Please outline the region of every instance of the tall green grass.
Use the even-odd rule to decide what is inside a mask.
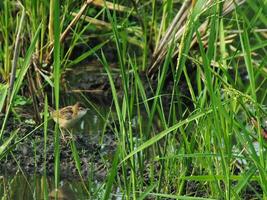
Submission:
[[[136,66],[130,61],[133,72],[134,82],[137,86],[136,93],[131,90],[132,85],[127,81],[132,79],[125,75],[126,63],[122,62],[128,58],[123,55],[123,45],[126,41],[119,40],[117,35],[124,34],[116,30],[116,18],[111,20],[113,25],[119,60],[125,66],[121,69],[124,92],[123,102],[119,104],[115,87],[112,87],[113,97],[115,101],[117,113],[121,122],[118,132],[120,143],[133,148],[129,148],[130,152],[125,156],[120,157],[120,167],[124,168],[126,163],[130,164],[131,176],[122,179],[131,181],[125,186],[126,198],[137,198],[136,194],[128,189],[129,185],[137,191],[145,185],[137,174],[144,168],[140,160],[151,160],[151,166],[156,158],[165,161],[160,163],[161,174],[155,182],[158,186],[156,191],[161,198],[165,195],[161,192],[169,192],[171,187],[176,187],[177,195],[170,198],[187,198],[178,196],[186,191],[186,184],[195,181],[200,181],[200,184],[207,185],[207,194],[214,198],[240,198],[243,190],[249,186],[244,182],[259,179],[264,191],[265,189],[263,163],[263,153],[258,157],[251,140],[246,126],[236,126],[241,122],[238,116],[243,116],[249,120],[251,116],[245,115],[247,109],[258,108],[255,86],[256,82],[253,68],[251,55],[253,47],[250,47],[249,34],[246,30],[246,24],[240,19],[233,17],[238,29],[241,23],[243,29],[239,28],[241,45],[238,45],[238,39],[233,44],[237,44],[238,52],[243,52],[245,64],[251,84],[249,90],[239,90],[240,94],[228,92],[234,88],[238,90],[239,86],[233,83],[243,82],[244,77],[236,76],[232,79],[229,74],[230,70],[235,69],[238,75],[240,67],[233,59],[234,51],[232,56],[226,41],[226,32],[229,20],[222,15],[222,2],[216,2],[209,10],[210,25],[208,31],[209,35],[208,44],[205,48],[200,35],[197,30],[200,25],[201,11],[204,1],[198,1],[189,18],[186,30],[180,45],[178,61],[174,75],[175,84],[173,90],[170,113],[168,117],[164,116],[164,107],[161,102],[162,91],[159,89],[155,91],[151,107],[147,104],[148,98],[142,86],[142,82],[136,70]],[[125,112],[129,112],[128,108],[140,109],[139,104],[143,104],[147,111],[148,123],[148,129],[144,132],[139,128],[141,141],[137,141],[131,135],[131,127],[124,125],[131,120],[130,114],[126,122],[122,120]],[[252,164],[251,169],[235,176],[233,170],[238,164],[238,157],[234,154],[236,146],[246,148],[248,142],[253,154],[251,155],[258,170],[259,174],[252,179],[256,172]],[[193,34],[197,35],[199,52],[195,51],[201,59],[194,56],[192,58],[202,60],[200,65],[197,60],[198,72],[198,82],[191,82],[190,77],[187,72],[185,63],[191,55],[189,49]],[[194,111],[185,115],[181,109],[182,107],[177,89],[180,79],[184,75],[190,90],[191,97],[194,101]],[[164,65],[172,62],[170,57],[166,56],[162,70],[158,76],[158,89],[163,85],[165,76]],[[156,115],[160,118],[163,131],[159,132],[151,127]],[[113,81],[109,68],[105,66],[111,85]],[[133,104],[127,99],[135,94],[137,101]],[[245,96],[251,94],[252,100],[249,105]],[[241,101],[246,101],[246,108],[241,107]],[[194,91],[191,86],[197,84],[198,91]],[[260,144],[264,142],[258,129]],[[214,67],[212,62],[217,61],[220,67]],[[150,172],[151,178],[156,180],[154,172]],[[123,137],[125,133],[129,133],[128,137],[129,141]],[[255,116],[263,116],[257,111]],[[160,142],[162,138],[166,139],[164,143]],[[203,158],[199,158],[198,154],[203,155]],[[169,47],[170,53],[174,47]],[[239,141],[240,137],[247,138]],[[241,18],[242,14],[235,14]],[[106,60],[103,65],[108,66]],[[263,77],[263,73],[256,78]],[[220,41],[218,47],[216,41]],[[153,188],[153,180],[150,186]],[[136,113],[141,112],[137,109]],[[150,195],[144,190],[145,194]],[[178,170],[176,174],[174,170]],[[238,179],[236,187],[235,183]],[[144,152],[149,152],[149,155]]]
[[[232,14],[223,15],[223,1],[215,1],[204,13],[202,9],[207,1],[197,1],[195,7],[190,10],[183,35],[178,45],[173,37],[163,62],[159,66],[158,72],[154,74],[154,81],[148,89],[150,78],[141,75],[148,69],[152,52],[151,47],[156,48],[180,6],[176,1],[168,0],[161,4],[154,0],[146,3],[140,2],[133,5],[136,12],[120,12],[108,9],[106,5],[100,9],[86,11],[83,15],[89,15],[90,11],[96,13],[94,17],[101,17],[110,25],[105,34],[101,34],[100,43],[93,47],[87,44],[91,42],[85,38],[92,32],[91,24],[86,24],[82,17],[72,28],[70,38],[66,44],[60,42],[60,35],[71,21],[70,10],[78,11],[80,5],[68,0],[64,6],[55,0],[49,3],[25,1],[28,16],[25,34],[30,35],[31,41],[28,46],[23,62],[19,66],[14,88],[1,127],[0,140],[4,135],[9,114],[13,107],[12,102],[20,92],[30,65],[30,59],[34,53],[38,53],[40,63],[51,51],[51,42],[53,47],[52,62],[52,76],[38,74],[43,77],[41,91],[47,85],[53,89],[53,97],[45,100],[44,123],[44,132],[45,152],[47,147],[48,121],[48,102],[52,102],[57,110],[61,107],[61,92],[60,84],[61,76],[65,69],[79,64],[92,56],[101,62],[111,90],[113,107],[116,116],[111,115],[107,123],[115,121],[112,129],[116,137],[117,148],[110,165],[106,179],[100,184],[95,184],[93,178],[82,177],[79,154],[74,140],[69,144],[81,182],[81,196],[87,198],[110,199],[117,195],[124,199],[244,199],[249,194],[256,198],[263,199],[267,198],[266,165],[266,142],[262,136],[261,122],[266,118],[266,45],[266,33],[256,30],[266,26],[267,22],[265,14],[266,2],[262,0],[256,1],[249,0],[240,8],[235,9]],[[2,11],[0,33],[4,41],[0,51],[2,65],[0,72],[4,80],[9,80],[12,52],[9,47],[15,40],[15,23],[8,20],[19,21],[19,16],[12,15],[12,4],[5,0]],[[61,141],[57,124],[54,130],[54,187],[60,189],[60,149]],[[0,160],[12,150],[12,142],[17,136],[18,130],[13,130],[9,137],[0,143]],[[106,44],[114,47],[117,58],[117,69],[113,69],[105,50]],[[5,82],[0,87],[0,111],[4,106],[9,84]],[[71,61],[70,59],[75,47],[81,44],[89,48]],[[43,178],[43,198],[48,199],[49,183],[45,174]],[[210,21],[204,38],[199,28],[206,18]],[[116,87],[115,73],[119,73],[121,80],[121,88]],[[228,38],[232,32],[237,33],[229,43]],[[170,83],[171,78],[172,87],[170,92],[165,89]],[[180,85],[186,85],[188,90],[185,94]],[[197,42],[196,46],[190,46],[194,37]],[[251,122],[252,118],[256,120],[257,128]],[[255,142],[259,143],[259,149],[255,149]],[[189,99],[189,104],[185,104],[185,99]],[[50,11],[50,18],[45,17]],[[133,43],[141,43],[134,47]],[[123,0],[115,3],[125,3]],[[165,97],[169,99],[166,104]],[[46,160],[42,163],[46,166]]]

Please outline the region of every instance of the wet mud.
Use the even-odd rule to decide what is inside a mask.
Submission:
[[[72,144],[77,151],[79,157],[82,177],[87,177],[92,174],[96,180],[103,180],[106,176],[110,163],[108,159],[112,159],[114,152],[116,149],[116,143],[114,134],[109,130],[107,130],[104,135],[102,144],[99,144],[99,138],[96,136],[90,136],[77,132],[73,133],[73,138],[69,138],[65,142],[60,135],[60,175],[62,179],[69,179],[78,178],[79,174],[74,157],[74,152],[71,147]],[[54,153],[55,147],[53,131],[49,129],[46,144],[46,149],[45,151],[44,133],[42,129],[35,130],[27,137],[16,145],[16,140],[20,139],[25,135],[31,132],[35,127],[29,125],[21,124],[19,128],[18,135],[11,144],[7,154],[2,159],[0,165],[0,173],[3,175],[11,175],[17,173],[18,170],[27,175],[39,174],[42,175],[46,172],[47,176],[53,176],[54,172],[54,164],[55,160]],[[4,134],[4,140],[10,136],[7,130]],[[8,129],[10,129],[12,125],[8,124]]]

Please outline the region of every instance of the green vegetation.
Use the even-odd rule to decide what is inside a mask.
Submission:
[[[63,178],[61,172],[62,151],[66,151],[65,146],[69,149],[78,175],[75,180],[69,173],[69,187],[75,195],[75,199],[109,199],[117,197],[123,199],[267,199],[267,156],[266,151],[267,127],[267,89],[267,56],[267,0],[181,1],[165,0],[138,1],[132,0],[104,1],[100,0],[90,1],[59,0],[43,1],[22,0],[18,1],[2,0],[0,4],[0,155],[1,163],[8,163],[8,159],[13,159],[17,166],[0,165],[0,196],[4,199],[17,199],[20,193],[25,193],[24,199],[50,199],[53,188],[62,189],[60,183]],[[99,144],[103,149],[106,132],[110,131],[115,139],[115,150],[97,158],[102,161],[107,172],[103,180],[96,180],[93,165],[88,161],[88,175],[84,177],[78,142],[72,140],[66,144],[62,144],[60,129],[57,124],[50,123],[49,105],[57,110],[63,106],[74,103],[68,94],[77,97],[93,110],[103,123],[94,134],[100,134]],[[79,80],[76,71],[91,78],[93,72],[84,70],[83,65],[91,62],[100,66],[99,73],[105,77],[103,85],[108,85],[110,105],[107,112],[103,113],[101,107],[92,102],[87,92],[92,89],[75,91],[65,79],[73,79],[78,86]],[[38,134],[38,130],[42,135],[32,140],[34,172],[30,174],[25,173],[16,155],[17,149],[23,148],[25,140]],[[40,150],[37,146],[42,143],[43,174],[36,173]],[[7,176],[6,170],[12,167],[18,167],[17,173]],[[53,174],[49,173],[46,165],[53,159]],[[53,134],[53,153],[49,155],[50,150],[49,137]],[[33,123],[30,130],[24,130],[22,124]],[[21,187],[22,183],[28,185],[26,193]],[[21,110],[31,111],[25,118]],[[55,199],[60,198],[60,192],[55,192]],[[70,136],[75,135],[75,131],[69,131]],[[66,75],[69,70],[74,73]]]

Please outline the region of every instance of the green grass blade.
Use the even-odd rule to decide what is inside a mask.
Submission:
[[[54,63],[53,67],[54,85],[54,91],[55,105],[57,111],[59,108],[59,93],[60,87],[59,89],[60,83],[60,74],[61,76],[60,67],[60,38],[60,28],[61,24],[60,17],[60,8],[59,1],[57,0],[53,0],[50,2],[50,6],[53,6],[54,9],[50,10],[53,14],[54,17],[53,20],[54,36],[53,34],[54,44]],[[58,124],[57,122],[55,126],[54,141],[54,146],[55,144],[54,151],[54,164],[55,162],[54,170],[54,174],[55,188],[57,189],[59,188],[60,174],[60,146],[59,144],[60,140],[59,133]],[[57,197],[57,192],[56,195]]]
[[[104,197],[103,199],[106,200],[110,199],[111,192],[114,181],[118,171],[119,154],[120,152],[118,148],[116,152],[114,155],[113,160],[112,167],[109,173],[107,181],[106,186]]]
[[[147,141],[145,142],[133,151],[126,156],[121,162],[122,163],[124,162],[131,157],[137,153],[141,151],[155,143],[173,131],[177,130],[178,128],[182,126],[198,119],[214,111],[211,109],[206,110],[208,111],[201,112],[193,115],[184,120],[181,121],[159,133],[158,134]]]
[[[0,113],[3,108],[6,97],[7,97],[8,85],[6,85],[0,84]]]
[[[8,146],[17,134],[19,130],[18,128],[16,131],[12,132],[10,137],[5,141],[3,143],[0,147],[0,157],[1,159],[4,155],[4,153],[8,153],[6,151]]]

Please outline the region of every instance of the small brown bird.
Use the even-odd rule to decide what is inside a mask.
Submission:
[[[80,102],[77,102],[77,103],[71,106],[67,106],[60,109],[58,111],[54,110],[51,113],[51,115],[54,121],[59,124],[59,127],[63,129],[69,129],[73,127],[76,123],[80,121],[82,117],[86,114],[88,109],[83,107]],[[63,139],[65,140],[64,135],[62,132]]]

